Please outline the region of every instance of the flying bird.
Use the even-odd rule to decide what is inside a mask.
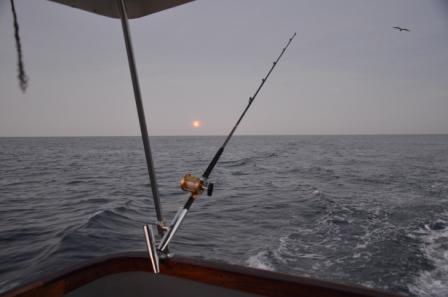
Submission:
[[[392,28],[399,30],[401,33],[401,31],[405,31],[410,32],[410,30],[406,28],[402,28],[397,26]]]

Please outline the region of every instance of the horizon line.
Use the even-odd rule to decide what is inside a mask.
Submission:
[[[330,134],[240,134],[234,135],[235,137],[240,136],[256,136],[254,137],[263,136],[409,136],[442,135],[448,135],[448,132],[444,133],[439,133],[434,133],[363,133],[365,134],[357,133],[352,133]],[[48,135],[46,136],[0,136],[0,138],[87,138],[104,137],[102,138],[111,137],[141,137],[141,135]],[[217,134],[197,135],[193,134],[177,135],[167,135],[158,134],[154,135],[150,135],[149,137],[226,137],[228,134]]]

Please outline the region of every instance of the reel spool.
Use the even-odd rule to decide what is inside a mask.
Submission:
[[[207,190],[207,196],[211,196],[213,192],[214,185],[213,183],[209,183],[205,180],[202,179],[195,176],[190,173],[188,173],[181,179],[180,184],[181,189],[186,192],[190,192],[193,197],[194,198],[195,198],[200,195],[205,191],[203,190]]]

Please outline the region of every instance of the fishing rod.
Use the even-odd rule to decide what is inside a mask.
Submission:
[[[149,225],[145,225],[144,230],[149,254],[153,267],[155,273],[159,271],[157,250],[162,253],[166,253],[168,245],[182,222],[194,201],[205,191],[207,191],[207,195],[211,196],[213,192],[214,184],[208,182],[209,177],[218,162],[228,143],[258,94],[270,75],[296,35],[296,32],[290,37],[288,42],[272,65],[270,69],[256,90],[253,96],[249,98],[249,102],[238,119],[236,123],[226,138],[223,144],[218,150],[202,175],[201,179],[189,173],[182,178],[180,184],[182,190],[190,193],[190,197],[181,209],[176,214],[169,227],[165,227],[166,231],[159,244],[156,251],[154,238],[152,230]]]
[[[274,62],[267,74],[262,80],[261,83],[252,97],[249,98],[248,104],[234,126],[222,145],[218,150],[214,157],[210,163],[202,176],[204,180],[207,180],[212,171],[219,160],[227,144],[233,135],[240,123],[243,118],[252,104],[256,97],[268,78],[283,55],[296,35],[296,33],[294,33],[287,43],[287,45],[283,48],[281,53],[278,57]]]

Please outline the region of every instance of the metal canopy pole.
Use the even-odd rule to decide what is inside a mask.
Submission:
[[[153,162],[150,145],[146,122],[137,73],[133,52],[128,24],[128,19],[124,0],[117,0],[117,5],[121,20],[122,26],[126,47],[128,60],[133,87],[135,99],[138,115],[144,149],[151,187],[158,223],[158,233],[162,236],[164,232],[163,227],[163,220],[161,208],[158,187]]]

